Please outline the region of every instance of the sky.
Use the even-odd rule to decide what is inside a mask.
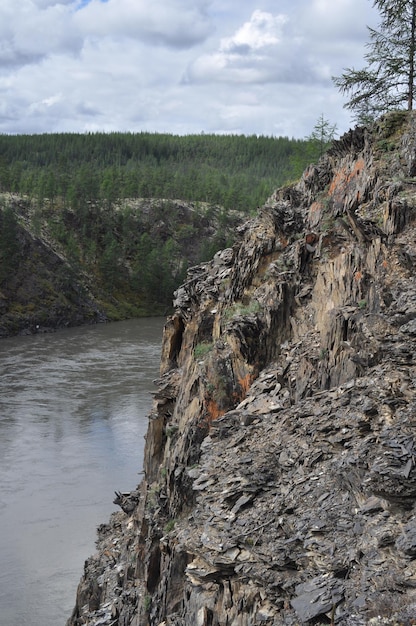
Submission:
[[[379,17],[371,0],[0,0],[0,133],[19,133],[141,131],[176,134],[225,133],[303,138],[311,134],[320,117],[337,126],[337,134],[341,135],[354,125],[350,112],[343,107],[346,101],[333,84],[332,77],[340,75],[346,67],[362,68],[368,39],[367,26],[378,27]]]

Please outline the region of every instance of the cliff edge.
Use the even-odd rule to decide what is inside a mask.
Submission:
[[[240,243],[217,254],[211,262],[191,269],[186,283],[176,292],[175,313],[166,323],[163,339],[161,374],[150,417],[145,450],[144,477],[136,492],[116,496],[122,509],[98,529],[98,552],[87,560],[69,626],[232,626],[316,624],[415,624],[416,611],[416,247],[416,116],[399,112],[384,117],[371,129],[358,128],[344,135],[317,164],[307,169],[299,182],[276,191],[254,219],[242,226]]]

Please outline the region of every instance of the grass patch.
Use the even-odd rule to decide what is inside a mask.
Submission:
[[[198,344],[197,344],[194,349],[194,356],[196,360],[199,360],[204,358],[213,348],[213,342],[202,342]]]
[[[227,321],[239,316],[248,316],[255,315],[259,313],[261,309],[260,303],[256,300],[251,300],[246,306],[242,303],[235,303],[226,309],[224,317]]]
[[[166,427],[165,433],[168,438],[171,438],[178,432],[179,428],[177,425],[173,425]]]
[[[176,523],[174,519],[172,519],[168,521],[164,528],[165,533],[167,533],[171,532],[174,528]]]

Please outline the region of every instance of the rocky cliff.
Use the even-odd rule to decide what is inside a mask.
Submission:
[[[24,335],[42,332],[49,332],[63,327],[102,322],[108,319],[104,309],[92,293],[91,282],[82,271],[77,271],[62,251],[51,238],[34,233],[28,218],[28,203],[19,196],[7,194],[7,200],[13,219],[8,231],[4,213],[1,206],[4,202],[4,193],[0,198],[0,240],[5,239],[9,244],[9,251],[3,247],[5,241],[0,241],[0,338],[16,335]]]
[[[85,624],[97,626],[230,626],[320,624],[415,623],[416,609],[416,248],[416,117],[396,112],[379,121],[372,130],[356,129],[340,139],[318,164],[307,169],[299,183],[277,190],[255,218],[241,229],[241,243],[216,255],[212,262],[191,269],[186,283],[176,292],[176,312],[165,325],[161,363],[161,375],[149,420],[143,480],[134,493],[116,495],[122,510],[98,529],[97,553],[86,561],[70,626]]]

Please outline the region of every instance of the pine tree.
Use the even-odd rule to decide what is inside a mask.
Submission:
[[[331,124],[321,113],[321,115],[316,123],[312,132],[306,139],[312,144],[312,151],[316,160],[316,157],[320,158],[333,141],[335,137],[337,126],[336,124]]]
[[[367,44],[368,52],[364,55],[368,65],[363,70],[346,69],[342,76],[333,78],[335,84],[343,94],[347,94],[351,97],[345,107],[355,112],[357,121],[365,122],[390,110],[407,108],[412,111],[414,102],[415,86],[416,11],[416,0],[374,0],[373,5],[379,10],[381,19],[378,31],[368,27],[370,40]]]

